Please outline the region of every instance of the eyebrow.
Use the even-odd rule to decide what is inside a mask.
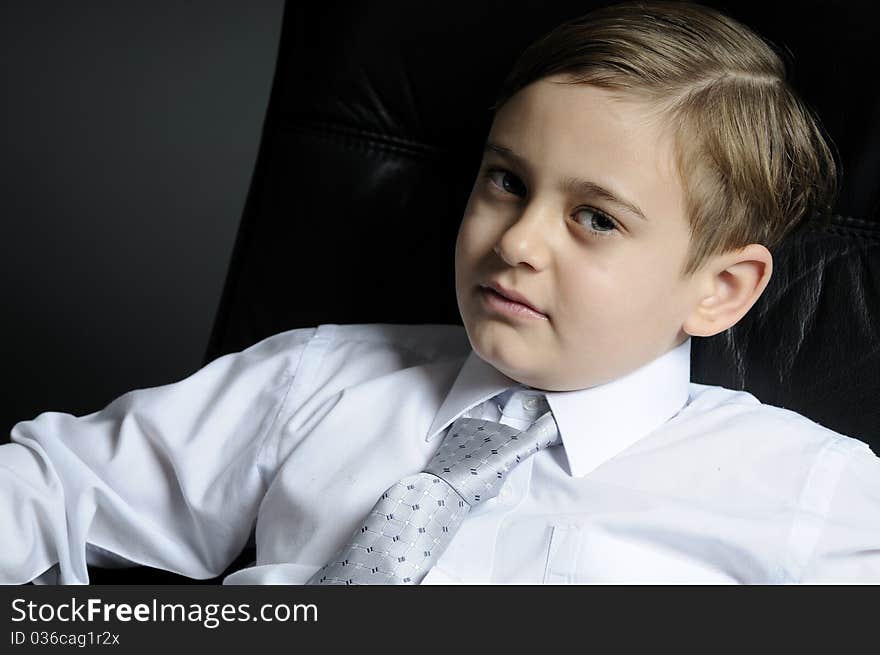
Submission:
[[[645,213],[634,203],[624,199],[618,194],[595,182],[574,177],[566,177],[562,182],[562,190],[571,193],[578,193],[596,196],[633,214],[642,220],[647,221]],[[527,160],[509,148],[492,142],[487,141],[483,152],[490,151],[511,159],[524,168],[530,168]]]

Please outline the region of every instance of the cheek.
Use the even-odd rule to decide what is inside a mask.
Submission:
[[[581,339],[584,333],[590,333],[599,347],[603,344],[609,345],[624,337],[626,333],[638,332],[650,329],[649,320],[665,307],[669,290],[665,284],[666,270],[659,270],[655,263],[626,258],[611,261],[595,256],[577,266],[570,266],[559,276],[561,287],[560,328],[566,332],[568,339]]]
[[[456,284],[459,290],[471,283],[477,269],[480,256],[479,247],[479,231],[474,218],[465,216],[460,227],[456,241],[454,255]]]
[[[473,218],[471,217],[465,216],[462,221],[459,230],[456,243],[456,251],[463,253],[467,252],[469,245],[472,241],[471,233],[473,230]]]
[[[584,304],[573,302],[579,297],[591,302],[607,298],[628,286],[631,273],[623,269],[619,261],[612,257],[605,256],[601,253],[573,250],[565,259],[566,265],[560,276],[566,295],[573,304]]]
[[[465,262],[474,260],[487,252],[492,246],[492,238],[490,221],[482,220],[475,214],[466,214],[463,219],[456,242],[456,252]]]
[[[677,271],[673,266],[674,262],[671,258],[667,260],[659,259],[652,263],[647,261],[628,281],[626,293],[621,296],[627,300],[621,304],[618,318],[621,329],[634,334],[647,335],[658,330],[665,331],[668,325],[675,321],[678,311],[680,287]]]

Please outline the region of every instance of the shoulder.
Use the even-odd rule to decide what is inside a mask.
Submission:
[[[240,354],[266,355],[310,347],[314,349],[320,348],[331,351],[359,348],[370,350],[408,352],[427,359],[467,354],[469,343],[463,327],[459,325],[441,324],[391,324],[373,323],[369,324],[322,324],[317,326],[296,328],[278,333],[265,338],[242,350]]]
[[[416,358],[427,360],[452,356],[466,355],[469,349],[469,343],[463,327],[459,325],[437,324],[393,324],[373,323],[369,324],[322,324],[314,327],[296,328],[268,337],[248,348],[246,352],[271,352],[308,347],[315,350],[319,349],[326,353],[359,351],[360,352],[409,353]]]
[[[827,488],[835,485],[843,468],[853,459],[878,460],[866,442],[838,432],[793,410],[764,403],[749,392],[716,386],[691,383],[689,400],[682,412],[709,434],[716,435],[736,451],[742,463],[757,470],[763,469],[782,479],[791,476],[790,482],[796,486],[804,484],[810,480]]]
[[[341,388],[384,376],[405,369],[435,365],[459,366],[471,349],[463,326],[444,324],[373,324],[322,324],[315,327],[299,328],[280,333],[267,338],[247,349],[256,357],[270,356],[274,353],[285,353],[292,360],[296,360],[295,375],[303,384]]]

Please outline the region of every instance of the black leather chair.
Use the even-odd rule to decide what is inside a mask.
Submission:
[[[357,3],[289,3],[285,11],[278,63],[260,151],[205,363],[287,329],[328,323],[460,323],[454,293],[453,245],[492,117],[489,109],[502,78],[522,48],[552,27],[605,2],[542,0],[503,2],[474,0],[429,9],[409,2]],[[799,1],[748,5],[708,2],[749,25],[776,44],[792,69],[791,81],[818,114],[838,150],[844,176],[835,215],[811,222],[776,249],[773,281],[749,315],[730,331],[693,342],[693,381],[749,390],[763,402],[789,408],[837,431],[864,440],[880,453],[880,89],[873,81],[878,32],[865,5]],[[143,569],[109,574],[92,568],[94,582],[180,582],[175,576]],[[254,555],[247,550],[229,571],[246,564]]]

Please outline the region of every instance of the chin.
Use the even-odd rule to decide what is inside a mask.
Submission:
[[[522,355],[515,346],[498,339],[478,339],[471,339],[471,346],[479,357],[505,375],[516,381],[529,386],[533,386],[530,381],[533,377],[534,371],[531,359]]]

